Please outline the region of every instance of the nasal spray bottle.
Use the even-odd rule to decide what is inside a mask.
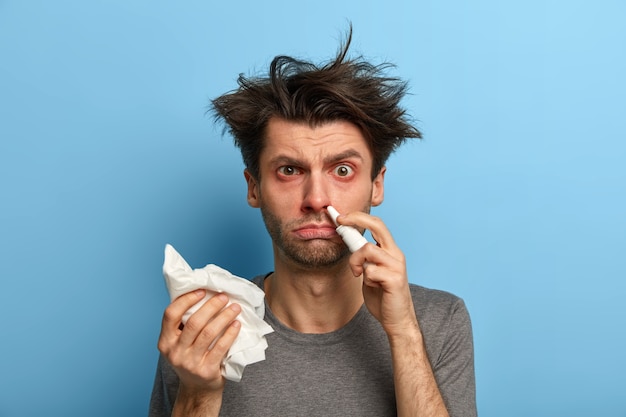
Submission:
[[[343,225],[339,225],[337,222],[337,218],[339,214],[335,208],[331,206],[327,206],[327,210],[336,226],[337,226],[336,230],[352,253],[358,250],[368,242],[364,236],[356,229],[352,227]],[[363,265],[366,266],[367,263]]]

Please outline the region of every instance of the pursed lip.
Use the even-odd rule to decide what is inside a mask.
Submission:
[[[323,223],[319,224],[311,223],[300,226],[292,232],[299,237],[305,239],[327,239],[332,238],[337,235],[335,228],[335,226],[329,223]]]

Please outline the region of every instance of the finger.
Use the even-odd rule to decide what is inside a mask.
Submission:
[[[386,250],[395,252],[399,250],[389,230],[381,219],[363,212],[353,212],[338,217],[338,223],[363,229],[368,229],[374,239],[380,247]]]
[[[207,355],[208,360],[217,362],[217,361],[221,362],[233,344],[237,337],[239,333],[241,328],[241,323],[236,320],[230,323],[227,327],[223,333],[216,341],[214,345]]]
[[[376,288],[382,288],[388,291],[404,287],[406,282],[403,274],[397,272],[392,268],[369,264],[365,269],[363,273],[363,285],[367,287]]]
[[[349,263],[352,271],[355,276],[363,275],[370,283],[379,281],[390,275],[390,272],[395,273],[404,269],[404,259],[402,253],[392,254],[385,250],[370,243],[364,246],[358,251],[353,253],[349,259]]]
[[[357,251],[352,254],[349,259],[349,264],[352,272],[355,277],[359,277],[364,273],[366,269],[370,270],[376,266],[376,261],[373,260],[374,256],[368,255],[369,251],[368,247],[376,247],[372,244],[368,243],[361,248]]]
[[[184,294],[172,302],[166,309],[163,316],[162,325],[162,333],[167,333],[176,334],[177,331],[182,321],[182,317],[186,311],[203,298],[206,293],[206,290],[198,290]]]
[[[180,335],[179,343],[183,346],[191,346],[205,326],[225,307],[228,302],[228,297],[224,294],[219,293],[213,296],[189,317]]]
[[[237,304],[232,304],[221,311],[207,324],[204,327],[198,335],[191,348],[192,355],[203,355],[208,351],[214,349],[217,341],[224,334],[227,329],[233,322],[241,311],[241,307]]]

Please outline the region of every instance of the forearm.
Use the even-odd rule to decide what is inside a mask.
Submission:
[[[178,393],[172,412],[172,417],[217,417],[221,408],[222,396],[222,391],[209,393],[208,394],[202,393],[192,392],[181,386]]]
[[[415,416],[432,417],[448,417],[448,413],[433,373],[424,344],[422,334],[417,325],[410,332],[397,336],[389,336],[394,372],[394,379],[398,416],[403,417]]]

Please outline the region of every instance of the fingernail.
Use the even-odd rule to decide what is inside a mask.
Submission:
[[[201,289],[199,289],[194,291],[194,294],[199,297],[203,297],[205,294],[205,290]]]
[[[223,302],[228,302],[228,298],[225,294],[221,293],[216,296]]]

